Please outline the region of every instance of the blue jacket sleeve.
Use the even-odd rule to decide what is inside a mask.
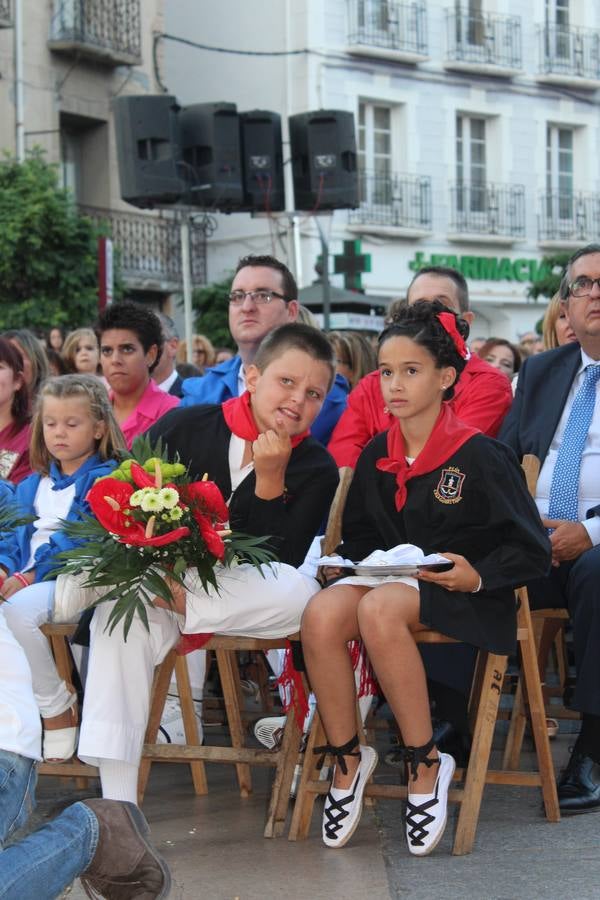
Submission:
[[[68,537],[62,530],[56,530],[47,543],[38,548],[36,552],[34,565],[35,571],[35,582],[41,582],[56,566],[56,554],[67,551],[81,545],[84,542]],[[89,470],[77,485],[76,493],[67,517],[67,521],[79,521],[84,514],[90,514],[90,509],[85,498],[89,490],[97,478],[107,475],[115,468],[116,464],[113,460],[108,460]]]
[[[21,570],[27,563],[30,552],[29,548],[33,529],[33,523],[17,527],[11,532],[3,533],[0,539],[0,566],[6,570],[8,574]],[[7,500],[11,500],[21,514],[30,515],[34,513],[34,501],[40,478],[39,474],[32,474],[19,483],[11,492],[11,497],[3,487],[3,493]]]
[[[350,389],[348,381],[342,376],[337,374],[331,389],[326,397],[321,410],[310,429],[312,436],[325,446],[327,446],[337,422],[346,408]]]

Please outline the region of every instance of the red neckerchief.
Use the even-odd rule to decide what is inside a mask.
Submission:
[[[247,441],[253,442],[258,438],[259,432],[252,411],[250,401],[251,394],[246,390],[241,396],[230,399],[221,404],[224,417],[227,425],[233,434]],[[291,443],[293,448],[297,446],[310,434],[309,429],[302,433],[291,437]]]
[[[442,403],[440,413],[425,445],[411,465],[407,464],[403,437],[398,420],[392,425],[387,434],[387,449],[390,457],[377,459],[376,466],[381,471],[395,473],[398,488],[394,498],[398,512],[404,506],[407,494],[406,483],[412,478],[431,472],[447,461],[449,457],[474,435],[480,433],[479,429],[463,424],[452,411],[447,403]]]

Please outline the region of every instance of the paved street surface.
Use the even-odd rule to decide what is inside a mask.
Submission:
[[[233,767],[208,766],[209,796],[195,797],[186,765],[154,765],[144,807],[152,828],[153,839],[171,866],[174,884],[171,896],[175,900],[280,900],[394,900],[405,897],[414,900],[518,900],[600,899],[600,812],[571,818],[549,825],[541,814],[540,794],[537,789],[490,786],[486,790],[474,852],[465,858],[451,856],[453,819],[449,823],[444,839],[430,858],[410,858],[405,843],[400,802],[384,801],[367,810],[351,843],[341,851],[328,851],[319,840],[320,808],[317,804],[310,840],[293,844],[286,839],[266,840],[262,837],[268,783],[265,771],[255,770],[255,793],[245,801],[237,793]],[[41,778],[39,821],[50,814],[60,796],[78,798],[86,796],[75,791],[72,782]],[[557,765],[564,764],[574,736],[562,733],[552,744]],[[377,780],[395,780],[396,770],[381,765]],[[69,895],[69,900],[85,900],[78,882]],[[531,758],[524,753],[524,766]]]

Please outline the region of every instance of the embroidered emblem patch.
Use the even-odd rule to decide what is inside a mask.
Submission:
[[[465,476],[457,467],[449,467],[442,470],[441,478],[434,492],[434,495],[438,501],[447,504],[456,504],[462,500],[461,492]]]

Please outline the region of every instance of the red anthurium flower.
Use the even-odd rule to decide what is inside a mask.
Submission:
[[[133,462],[131,466],[131,476],[135,484],[139,488],[152,487],[156,487],[155,476],[148,473],[137,463]]]
[[[125,510],[130,509],[129,502],[134,490],[132,485],[107,476],[96,482],[89,491],[86,498],[93,513],[103,527],[112,533],[120,535],[125,535],[138,530],[143,534],[145,530],[143,524],[133,521],[130,516],[125,516]],[[114,508],[117,503],[119,508]]]
[[[194,516],[198,524],[203,539],[209,552],[222,562],[225,555],[225,546],[222,538],[216,532],[212,526],[208,517],[196,512]]]
[[[189,535],[191,530],[186,526],[182,526],[169,532],[149,538],[145,538],[145,530],[142,526],[141,536],[136,530],[131,529],[120,538],[120,542],[138,546],[158,547],[173,543]]]
[[[223,496],[215,483],[210,481],[202,481],[200,482],[194,482],[188,485],[183,489],[185,501],[189,504],[192,510],[196,509],[201,513],[210,517],[213,522],[226,522],[229,518],[229,512]]]

